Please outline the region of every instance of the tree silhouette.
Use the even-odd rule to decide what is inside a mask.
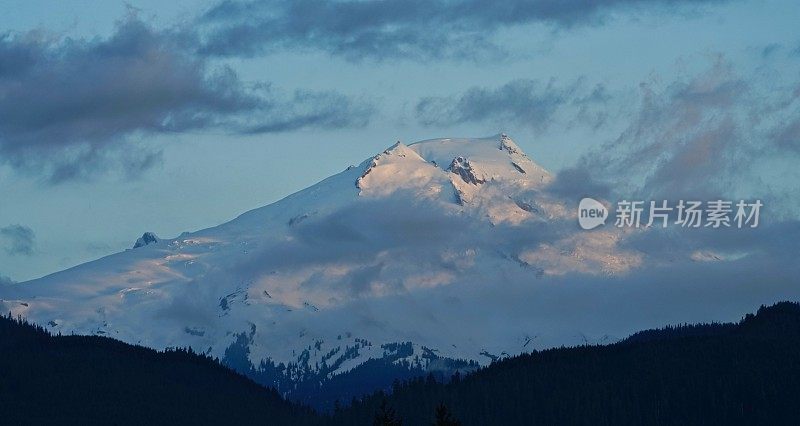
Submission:
[[[377,412],[373,421],[373,426],[402,426],[402,420],[398,418],[396,413],[394,409],[389,406],[387,401],[385,398],[381,403],[378,412]]]
[[[442,401],[436,407],[435,417],[435,421],[434,426],[461,426],[461,423],[452,415]]]

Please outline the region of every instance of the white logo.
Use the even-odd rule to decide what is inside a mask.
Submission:
[[[666,227],[671,224],[685,228],[756,228],[759,224],[760,209],[765,205],[760,199],[749,202],[745,200],[734,201],[718,200],[712,200],[704,203],[700,201],[686,201],[681,199],[675,203],[667,200],[655,201],[649,201],[649,209],[647,208],[648,202],[623,200],[616,203],[615,218],[614,226],[621,228],[626,227],[637,228]],[[597,200],[590,198],[583,198],[580,202],[578,208],[578,217],[580,226],[585,230],[590,230],[605,224],[609,214],[607,208]]]
[[[590,230],[604,224],[608,216],[608,211],[605,206],[595,199],[589,198],[583,198],[580,202],[578,208],[578,215],[579,225],[585,230]]]

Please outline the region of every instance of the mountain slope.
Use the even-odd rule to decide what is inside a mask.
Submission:
[[[574,200],[550,190],[554,177],[528,157],[507,135],[499,135],[480,139],[434,139],[407,145],[400,143],[313,186],[215,227],[164,239],[147,232],[130,249],[29,282],[0,286],[0,311],[26,317],[53,332],[108,336],[153,348],[186,347],[218,358],[290,396],[294,393],[316,394],[315,384],[332,380],[372,360],[443,374],[534,349],[589,342],[610,342],[635,330],[671,320],[721,319],[700,302],[693,317],[682,317],[687,311],[670,310],[661,316],[643,315],[637,309],[664,310],[662,288],[634,285],[630,275],[641,268],[647,255],[627,241],[642,232],[604,227],[585,233],[576,226]],[[727,312],[738,312],[738,306],[722,302],[728,291],[703,291]],[[774,301],[775,294],[764,286],[756,303]],[[683,258],[669,259],[670,269],[681,261],[694,266],[688,249]],[[627,303],[637,293],[648,299],[648,307]]]
[[[344,371],[369,358],[384,356],[379,344],[408,341],[431,347],[442,344],[439,333],[420,337],[430,318],[411,318],[403,305],[393,309],[407,324],[381,317],[373,303],[386,296],[407,299],[435,287],[452,284],[462,276],[479,274],[498,263],[517,269],[520,261],[509,262],[496,243],[506,235],[494,236],[493,227],[545,220],[563,209],[554,203],[553,213],[545,210],[545,199],[535,200],[536,192],[551,176],[527,158],[509,138],[499,136],[475,140],[431,140],[408,146],[399,143],[375,157],[271,205],[248,212],[223,225],[169,239],[159,239],[149,232],[137,241],[136,248],[39,279],[0,290],[5,309],[47,325],[53,331],[105,335],[152,347],[188,346],[221,358],[240,333],[250,334],[250,356],[256,366],[261,359],[312,365],[340,359],[329,351],[351,352],[352,359],[341,360]],[[464,334],[445,345],[448,356],[478,359],[481,352],[495,350]]]

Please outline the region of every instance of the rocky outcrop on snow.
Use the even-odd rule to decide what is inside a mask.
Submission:
[[[457,175],[465,182],[474,185],[485,184],[486,180],[483,175],[479,175],[473,168],[468,159],[461,157],[455,157],[447,169],[447,170]]]
[[[133,247],[134,249],[159,242],[159,239],[154,232],[145,232],[141,237],[137,239]]]

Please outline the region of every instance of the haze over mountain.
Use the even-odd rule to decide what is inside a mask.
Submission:
[[[388,359],[430,369],[442,368],[441,359],[463,359],[486,363],[499,357],[552,346],[613,341],[636,330],[669,322],[731,320],[747,305],[797,297],[797,290],[779,285],[781,274],[791,276],[793,269],[773,272],[774,281],[759,283],[730,282],[742,269],[737,259],[698,251],[690,246],[654,254],[633,243],[649,232],[605,226],[592,231],[579,230],[576,219],[577,198],[551,189],[555,177],[528,157],[507,135],[499,135],[481,139],[434,139],[407,145],[398,142],[378,155],[273,204],[244,213],[226,224],[165,239],[147,232],[128,250],[29,282],[0,285],[0,309],[46,326],[51,332],[103,335],[153,348],[188,347],[224,360],[239,349],[254,367],[263,362],[282,364],[280,380],[301,381],[319,372],[328,378],[351,370],[370,359]],[[680,277],[701,270],[696,286]],[[718,273],[712,281],[707,279],[709,271]],[[733,297],[747,291],[748,299]]]

